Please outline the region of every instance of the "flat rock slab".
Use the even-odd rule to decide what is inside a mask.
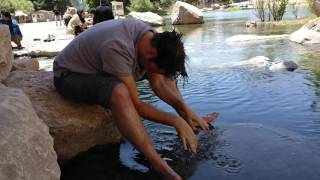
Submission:
[[[246,35],[237,35],[227,38],[226,41],[228,44],[235,43],[246,43],[259,42],[268,40],[272,40],[285,39],[289,38],[289,35],[285,34],[279,35],[271,35],[267,36],[253,35],[250,34]]]
[[[70,101],[59,95],[55,89],[53,83],[53,72],[31,71],[12,71],[4,83],[8,86],[22,89],[29,97],[38,116],[48,125],[50,132],[54,139],[54,147],[60,160],[64,160],[69,159],[77,154],[90,148],[98,144],[108,144],[120,142],[121,137],[114,123],[113,124],[111,112],[99,106],[82,104]]]
[[[33,57],[54,57],[58,55],[72,40],[73,39],[66,39],[64,40],[57,40],[49,42],[39,42],[39,44],[37,44],[31,47],[22,49],[23,50],[14,50],[13,53],[15,57],[25,56],[27,55]]]
[[[290,40],[296,42],[300,44],[319,44],[320,42],[320,17],[316,18],[317,19],[312,20],[290,35]]]

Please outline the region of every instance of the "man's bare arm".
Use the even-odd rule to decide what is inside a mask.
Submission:
[[[168,125],[175,127],[183,143],[185,149],[186,149],[188,145],[192,151],[196,153],[197,143],[197,139],[191,128],[188,125],[181,117],[168,113],[159,110],[149,104],[144,102],[139,99],[137,91],[136,84],[132,76],[127,76],[125,77],[118,77],[118,79],[122,81],[126,86],[128,89],[130,96],[135,107],[140,116],[149,120]]]
[[[159,97],[164,101],[173,107],[188,123],[191,127],[193,129],[195,129],[195,126],[199,126],[204,130],[208,130],[209,126],[206,120],[200,117],[187,105],[183,99],[179,90],[176,84],[176,81],[165,77],[164,75],[158,74],[149,74],[149,79],[151,86],[153,90],[157,95]]]

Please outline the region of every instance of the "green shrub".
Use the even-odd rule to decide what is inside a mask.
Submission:
[[[0,0],[0,10],[4,11],[8,11],[12,13],[14,13],[16,11],[22,11],[28,14],[32,13],[34,10],[32,2],[29,0]]]
[[[273,20],[278,21],[282,20],[283,16],[286,11],[286,8],[288,4],[289,0],[270,0],[270,4],[269,9],[270,12],[273,17]]]
[[[129,7],[126,8],[130,11],[144,12],[151,11],[155,10],[154,9],[154,7],[151,1],[150,3],[150,0],[130,0],[131,3]]]

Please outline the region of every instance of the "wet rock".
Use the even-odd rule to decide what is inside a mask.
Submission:
[[[157,14],[150,12],[130,12],[128,15],[128,17],[130,17],[138,19],[152,26],[161,26],[165,24],[163,18]]]
[[[172,11],[171,20],[173,25],[184,24],[200,24],[204,23],[203,16],[201,10],[194,6],[185,2],[177,1],[174,6]]]
[[[13,70],[25,70],[38,71],[40,67],[39,65],[39,61],[35,59],[25,58],[17,58],[19,59],[15,59],[13,63]]]
[[[317,18],[309,22],[302,27],[298,30],[290,35],[290,40],[301,44],[315,44],[320,43],[320,17]]]
[[[69,159],[81,152],[85,151],[98,144],[104,144],[117,143],[120,141],[121,137],[114,123],[113,123],[110,111],[106,110],[99,106],[81,104],[67,100],[58,94],[55,89],[53,83],[53,72],[13,71],[9,76],[5,82],[5,84],[11,87],[16,87],[22,89],[29,97],[38,116],[48,125],[50,132],[54,139],[54,147],[57,153],[59,160],[64,160]]]
[[[220,65],[209,66],[212,68],[220,68],[241,67],[243,66],[253,68],[264,68],[265,70],[274,71],[279,71],[283,70],[292,71],[296,70],[298,68],[298,64],[293,61],[289,60],[278,60],[274,61],[267,57],[263,56],[258,56],[251,58],[251,59],[238,62],[228,63],[218,64]]]
[[[245,26],[248,28],[252,28],[257,27],[257,22],[255,21],[250,21],[246,22]]]
[[[292,71],[296,70],[298,67],[298,65],[293,61],[279,61],[281,62],[276,62],[271,64],[269,68],[272,71],[282,70],[283,68],[283,70]]]
[[[10,28],[6,25],[0,25],[0,82],[4,80],[7,77],[11,70],[13,61],[13,57],[11,43],[11,37],[9,29]]]
[[[57,156],[53,147],[53,140],[49,133],[49,129],[37,115],[35,112],[29,99],[20,89],[6,87],[0,83],[0,179],[7,180],[19,179],[40,180],[60,180],[60,170],[57,161]]]

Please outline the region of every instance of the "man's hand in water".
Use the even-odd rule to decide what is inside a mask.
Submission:
[[[186,151],[189,147],[193,153],[196,153],[197,145],[197,138],[195,134],[191,128],[186,121],[179,117],[179,118],[175,121],[174,126],[181,139],[184,148]]]

